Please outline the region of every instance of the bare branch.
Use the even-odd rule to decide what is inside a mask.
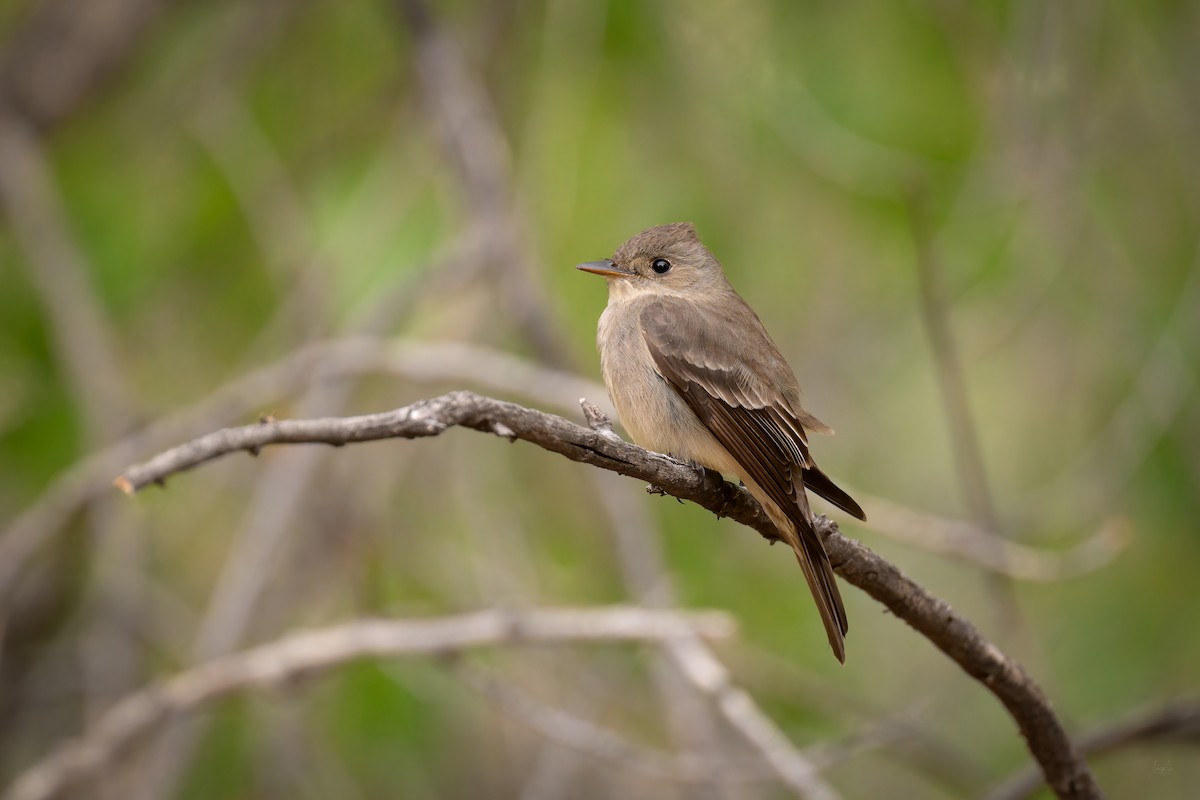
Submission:
[[[1082,756],[1100,755],[1134,745],[1165,740],[1183,740],[1200,743],[1200,701],[1172,701],[1160,708],[1094,730],[1078,738],[1076,748]],[[1009,779],[987,796],[987,800],[1022,800],[1033,795],[1044,783],[1044,777],[1034,769],[1028,769]]]
[[[280,421],[218,431],[175,448],[128,470],[116,482],[128,493],[225,454],[241,450],[252,452],[275,443],[322,443],[335,445],[388,438],[413,438],[437,435],[455,425],[493,433],[498,422],[513,436],[575,460],[662,486],[672,495],[693,502],[754,529],[772,541],[778,534],[751,495],[714,475],[543,412],[461,390],[385,413],[358,417]],[[1083,798],[1102,796],[1086,763],[1078,756],[1043,692],[1022,667],[981,636],[974,625],[864,545],[839,534],[836,525],[822,516],[817,522],[836,572],[889,608],[997,696],[1015,720],[1052,788],[1062,797]]]
[[[464,391],[457,391],[387,412],[354,417],[335,417],[306,420],[269,420],[237,428],[227,428],[198,438],[164,452],[145,463],[129,467],[115,482],[125,493],[132,493],[152,483],[161,483],[174,474],[229,453],[243,451],[254,453],[271,444],[318,443],[339,446],[351,443],[396,438],[418,438],[437,435],[456,425],[494,434],[497,423],[504,425],[515,438],[523,439],[582,463],[589,463],[646,480],[666,480],[682,489],[681,498],[699,501],[736,490],[713,475],[703,476],[688,465],[534,409]],[[745,509],[763,529],[771,531],[769,538],[777,538],[761,509],[752,506]]]
[[[90,731],[24,772],[8,789],[5,800],[48,800],[114,762],[134,740],[169,718],[242,691],[281,686],[302,677],[322,674],[353,660],[404,655],[444,655],[485,646],[635,641],[660,642],[682,636],[729,637],[734,631],[734,620],[722,612],[687,613],[623,606],[598,609],[546,609],[517,612],[489,610],[430,620],[367,620],[289,635],[272,643],[209,661],[125,698],[104,715]]]

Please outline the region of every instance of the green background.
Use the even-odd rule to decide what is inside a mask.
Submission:
[[[107,442],[199,400],[238,376],[311,342],[362,330],[365,316],[382,313],[377,334],[488,345],[598,380],[593,330],[606,299],[602,281],[574,271],[649,225],[690,219],[774,336],[804,385],[807,407],[839,432],[812,445],[824,469],[856,490],[945,517],[969,518],[920,303],[918,244],[933,252],[995,503],[1006,536],[1053,553],[1115,525],[1128,525],[1128,546],[1101,569],[1061,581],[997,583],[976,565],[907,545],[838,516],[844,528],[954,606],[1033,673],[1074,734],[1196,691],[1200,667],[1200,413],[1200,83],[1200,14],[1195,3],[700,2],[514,2],[434,3],[433,19],[455,44],[502,133],[513,216],[502,228],[521,242],[523,259],[428,291],[402,311],[396,292],[445,270],[479,200],[464,185],[421,79],[412,29],[384,3],[171,3],[153,20],[116,76],[40,142],[111,343],[126,405],[103,431],[86,422],[99,400],[78,390],[11,212],[0,221],[0,516],[11,520],[72,464]],[[236,545],[281,501],[292,511],[241,642],[362,615],[427,616],[488,606],[587,605],[631,599],[589,469],[532,447],[455,430],[440,439],[224,459],[129,501],[109,493],[56,528],[5,603],[0,698],[0,778],[10,778],[124,692],[194,661],[201,620]],[[468,675],[486,673],[647,746],[676,749],[645,647],[482,652],[451,663],[420,658],[358,665],[291,690],[221,703],[202,716],[196,746],[165,791],[183,798],[536,796],[554,745],[473,687]],[[1022,741],[996,699],[868,597],[843,583],[851,624],[846,667],[833,662],[794,560],[728,520],[659,498],[629,479],[616,485],[652,518],[681,604],[732,611],[741,633],[717,653],[798,747],[846,742],[883,721],[904,732],[830,766],[825,777],[847,797],[975,797],[1029,760]],[[1092,764],[1111,796],[1187,797],[1200,778],[1194,744],[1164,743],[1125,749]],[[585,754],[565,757],[564,797],[694,796],[697,786],[663,781]],[[384,410],[474,382],[367,376],[348,381],[344,414]],[[308,413],[295,388],[215,417],[209,427]],[[154,768],[155,740],[141,743],[109,780],[112,792],[143,785]],[[503,298],[516,287],[551,324],[552,347],[532,341]],[[297,497],[275,494],[265,475],[298,457],[312,459],[312,477]],[[783,796],[770,777],[736,785],[738,796]],[[8,37],[18,34],[32,3],[18,3],[0,16]],[[748,755],[725,730],[731,759]],[[538,397],[491,391],[536,406]]]

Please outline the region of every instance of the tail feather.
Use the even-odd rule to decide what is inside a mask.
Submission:
[[[816,561],[804,555],[797,548],[796,555],[818,608],[826,631],[828,641],[835,656],[844,665],[846,658],[844,639],[849,627],[845,610],[828,558],[822,553],[820,559]]]
[[[844,638],[848,630],[848,619],[833,571],[821,540],[811,525],[806,500],[802,500],[785,511],[778,509],[772,501],[761,503],[785,540],[792,546],[820,615],[832,650],[836,658],[844,665],[846,656]]]
[[[847,513],[865,522],[867,516],[857,502],[838,486],[824,473],[816,465],[803,469],[803,480],[805,487]]]

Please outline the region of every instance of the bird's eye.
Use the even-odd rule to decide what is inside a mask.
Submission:
[[[657,258],[652,263],[652,269],[659,274],[664,274],[671,269],[671,264],[667,259]]]

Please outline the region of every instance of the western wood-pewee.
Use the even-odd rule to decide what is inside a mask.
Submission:
[[[714,255],[700,242],[691,223],[676,223],[647,229],[624,243],[610,260],[580,264],[578,268],[607,278],[610,300],[599,321],[597,340],[605,383],[625,429],[638,445],[724,473],[739,476],[796,554],[822,618],[831,647],[839,661],[845,662],[844,637],[848,629],[846,614],[823,543],[813,529],[805,487],[859,519],[866,519],[861,507],[818,468],[810,455],[806,431],[830,432],[827,427],[801,407],[798,381],[755,313],[731,287]]]

